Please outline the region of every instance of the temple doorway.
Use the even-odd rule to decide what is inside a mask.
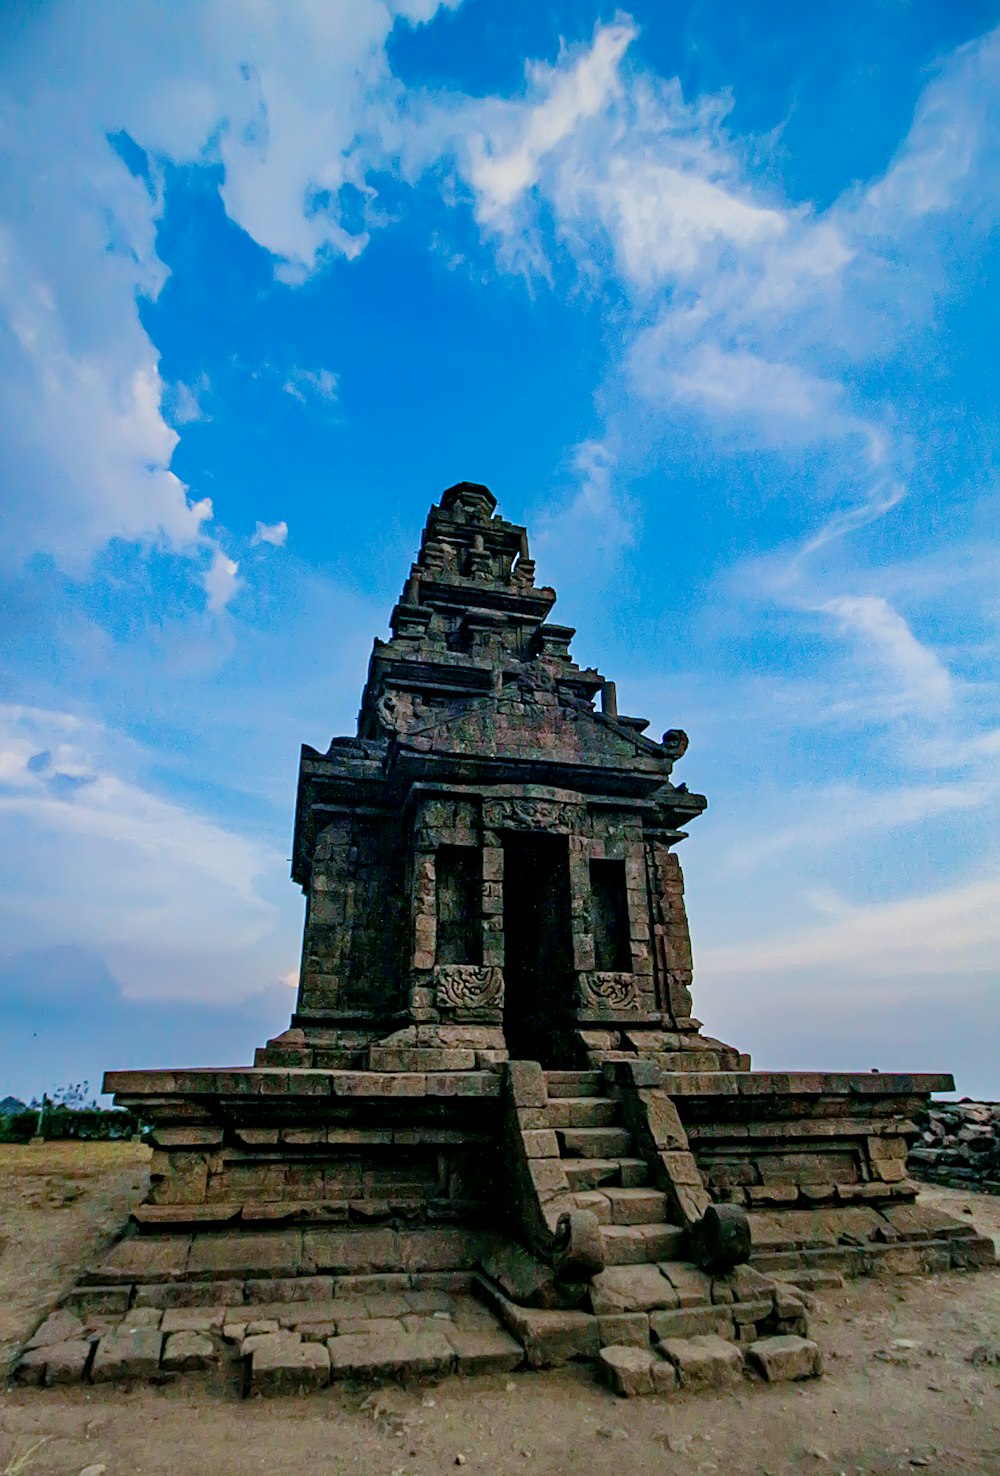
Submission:
[[[571,1024],[574,1006],[574,973],[570,899],[568,836],[512,832],[503,835],[504,867],[503,907],[505,950],[504,1034],[511,1059],[538,1060],[546,1069],[572,1064]]]

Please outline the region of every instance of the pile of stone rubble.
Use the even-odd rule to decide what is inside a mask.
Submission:
[[[1000,1102],[975,1102],[965,1100],[958,1102],[932,1101],[915,1119],[921,1133],[910,1150],[907,1164],[908,1172],[917,1178],[950,1186],[1000,1194]]]

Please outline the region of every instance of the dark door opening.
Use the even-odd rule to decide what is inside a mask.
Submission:
[[[575,1055],[570,1031],[574,1004],[574,981],[567,836],[512,832],[503,836],[504,866],[503,906],[505,951],[504,1033],[511,1059],[537,1060],[545,1067],[571,1066]]]

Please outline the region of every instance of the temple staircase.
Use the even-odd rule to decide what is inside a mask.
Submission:
[[[571,1192],[572,1207],[589,1210],[599,1222],[607,1266],[654,1263],[680,1255],[685,1229],[669,1222],[665,1195],[650,1184],[650,1167],[638,1154],[632,1134],[623,1126],[621,1104],[604,1094],[607,1085],[601,1071],[550,1071],[545,1073],[548,1096],[545,1120],[557,1139],[561,1161]],[[551,1209],[554,1218],[570,1206],[563,1199]]]

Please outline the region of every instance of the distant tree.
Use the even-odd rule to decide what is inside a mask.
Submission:
[[[101,1107],[93,1097],[88,1080],[54,1088],[51,1094],[43,1093],[41,1099],[33,1098],[28,1108],[8,1114],[0,1114],[0,1142],[26,1142],[36,1135],[47,1140],[118,1140],[130,1137],[142,1130],[142,1126],[132,1113],[119,1109]]]

